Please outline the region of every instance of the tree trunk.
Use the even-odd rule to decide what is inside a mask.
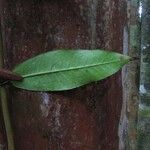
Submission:
[[[11,85],[7,86],[7,94],[9,102],[9,107],[14,134],[16,150],[117,150],[119,146],[118,130],[122,104],[122,88],[121,73],[119,72],[105,80],[87,85],[77,89],[61,92],[34,92],[18,89]],[[123,31],[126,21],[126,0],[105,0],[101,1],[97,0],[28,0],[0,0],[0,7],[2,32],[3,38],[5,65],[6,68],[11,69],[16,65],[32,57],[45,52],[57,49],[90,49],[99,48],[122,53],[123,45]],[[0,141],[2,134],[5,140],[6,138],[3,130],[0,130]]]

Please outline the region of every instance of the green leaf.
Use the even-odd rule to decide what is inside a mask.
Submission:
[[[13,71],[14,72],[20,75],[24,78],[23,81],[12,81],[13,85],[19,88],[36,91],[56,91],[67,90],[75,88],[91,82],[100,80],[105,78],[113,74],[118,71],[121,67],[129,61],[130,57],[122,55],[117,53],[100,50],[56,50],[58,51],[53,51],[42,54],[28,60],[17,66]]]

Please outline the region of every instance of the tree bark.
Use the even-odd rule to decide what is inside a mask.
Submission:
[[[87,85],[77,89],[61,92],[34,92],[18,89],[10,85],[6,87],[9,101],[9,108],[11,116],[11,120],[13,127],[16,150],[100,150],[117,150],[119,143],[118,132],[119,122],[122,104],[122,88],[121,73],[119,72],[105,80]],[[5,67],[12,70],[14,66],[32,57],[50,50],[61,49],[90,49],[99,48],[122,53],[123,45],[123,31],[126,20],[126,0],[105,0],[101,1],[97,0],[93,1],[94,0],[54,0],[0,0],[1,5],[0,7],[2,32],[3,36]]]

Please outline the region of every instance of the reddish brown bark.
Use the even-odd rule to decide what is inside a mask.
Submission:
[[[19,150],[118,150],[118,130],[122,101],[122,93],[121,76],[119,72],[111,77],[105,80],[75,89],[63,92],[50,92],[46,93],[42,92],[32,92],[18,89],[11,86],[8,87],[8,94],[10,106],[10,110],[14,132],[16,149]],[[75,49],[81,48],[85,49],[94,48],[104,48],[117,51],[122,53],[123,37],[123,31],[125,19],[125,0],[97,1],[90,3],[90,0],[29,0],[12,0],[1,0],[1,22],[2,26],[5,55],[5,67],[12,69],[16,64],[20,63],[29,58],[43,52],[60,48]]]

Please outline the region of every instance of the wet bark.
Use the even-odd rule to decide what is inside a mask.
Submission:
[[[22,90],[15,88],[10,85],[6,87],[9,99],[9,105],[13,128],[16,148],[18,150],[102,150],[117,150],[119,145],[118,130],[120,116],[122,104],[122,87],[121,74],[120,72],[105,80],[84,86],[76,89],[63,92],[33,92]],[[19,63],[38,54],[43,53],[47,51],[64,48],[69,49],[84,49],[101,48],[122,53],[123,45],[123,31],[126,20],[126,0],[105,0],[101,1],[97,0],[94,1],[90,0],[39,0],[0,0],[1,6],[1,21],[3,37],[5,64],[6,68],[11,69]]]

